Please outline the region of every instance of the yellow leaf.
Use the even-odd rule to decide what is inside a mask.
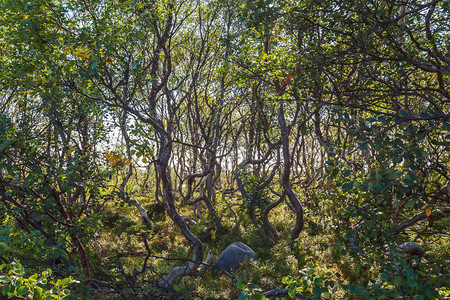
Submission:
[[[87,59],[91,56],[90,49],[86,48],[79,48],[81,47],[77,48],[73,51],[73,55],[74,55],[80,59],[83,60]]]
[[[429,209],[426,209],[426,214],[428,218],[430,216],[432,212],[431,209],[427,208]]]
[[[428,205],[426,202],[422,207],[421,209],[424,209],[429,206]]]
[[[147,162],[147,158],[145,157],[143,157],[142,160],[143,163],[146,163]]]
[[[67,150],[66,155],[68,156],[72,155],[70,154],[76,149],[73,147],[71,147]]]

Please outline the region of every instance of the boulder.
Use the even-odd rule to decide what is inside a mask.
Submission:
[[[240,263],[246,260],[256,260],[257,256],[255,252],[248,246],[241,242],[234,242],[225,249],[219,257],[215,263],[216,266],[221,268],[227,271],[232,271],[237,269]]]
[[[424,248],[417,244],[413,242],[405,242],[398,247],[398,249],[409,255],[421,257],[425,254],[425,252]]]

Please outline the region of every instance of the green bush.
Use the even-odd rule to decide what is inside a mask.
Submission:
[[[2,294],[10,298],[13,297],[21,299],[31,299],[35,300],[44,299],[65,299],[70,293],[68,286],[73,283],[77,283],[78,282],[69,277],[67,278],[55,280],[51,277],[52,273],[51,269],[48,269],[39,274],[37,273],[29,276],[23,266],[19,262],[15,261],[9,264],[4,264],[0,266],[0,286]]]

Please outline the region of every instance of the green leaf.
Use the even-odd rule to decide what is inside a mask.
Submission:
[[[32,283],[36,282],[37,280],[38,274],[37,273],[33,274],[33,275],[29,277],[29,281]]]
[[[41,300],[42,298],[42,291],[43,291],[41,287],[37,286],[34,288],[33,295],[33,300]]]
[[[410,287],[415,288],[417,287],[418,283],[417,281],[412,278],[408,278],[407,281],[407,283]]]
[[[348,182],[342,185],[342,190],[346,191],[350,191],[353,187],[353,184],[352,183],[348,183]]]
[[[236,284],[239,289],[243,290],[246,286],[246,284],[241,280],[239,280]]]
[[[177,285],[174,285],[173,288],[176,292],[178,292],[182,289]]]
[[[414,271],[411,269],[409,268],[404,271],[402,272],[404,273],[406,277],[410,278],[414,275]]]
[[[7,295],[9,291],[10,287],[9,285],[5,285],[7,286],[3,286],[2,289],[2,293],[3,295]]]
[[[72,279],[70,278],[64,278],[61,283],[61,284],[65,286],[70,284],[72,281]]]
[[[295,291],[297,286],[296,283],[291,283],[288,288],[289,290],[294,291]]]
[[[313,293],[316,297],[320,297],[321,293],[322,295],[322,290],[320,288],[316,287],[313,289]]]
[[[9,289],[8,295],[16,295],[16,287],[14,286],[10,286],[10,291]]]
[[[402,280],[402,277],[398,276],[395,276],[393,280],[393,284],[397,286],[401,284]]]
[[[0,276],[0,283],[6,283],[6,284],[11,282],[12,280],[9,278],[5,276]]]
[[[373,189],[374,193],[377,193],[381,191],[382,187],[382,186],[383,185],[379,184]]]
[[[239,299],[240,300],[247,300],[248,298],[246,291],[244,291],[240,294]]]
[[[266,298],[263,294],[259,293],[256,293],[254,296],[256,300],[266,300]]]
[[[314,286],[319,287],[321,287],[323,282],[323,279],[321,278],[316,278],[314,281]]]
[[[411,200],[407,201],[407,203],[405,204],[405,208],[413,208],[415,204],[415,201]]]
[[[383,272],[380,277],[381,281],[382,279],[383,281],[388,279],[389,278],[389,274],[385,272]]]
[[[17,293],[18,296],[22,296],[28,293],[28,287],[26,286],[22,286],[18,288]]]
[[[61,281],[62,280],[58,279],[55,284],[55,287],[58,288],[61,286]]]
[[[282,283],[287,285],[292,283],[293,282],[293,278],[290,277],[290,276],[286,276],[282,278]]]
[[[10,247],[4,242],[0,242],[0,251],[3,251],[1,252],[5,251],[5,252],[10,250]]]
[[[358,286],[352,285],[351,287],[350,285],[349,292],[355,294],[359,293],[360,289]]]

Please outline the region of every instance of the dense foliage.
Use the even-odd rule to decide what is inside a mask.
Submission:
[[[232,1],[116,0],[0,0],[0,288],[4,296],[35,299],[90,298],[177,298],[233,297],[261,299],[272,297],[381,299],[385,298],[432,299],[449,297],[450,129],[450,6],[447,1],[345,0],[238,0]],[[259,260],[245,263],[232,274],[210,264],[230,243],[241,240],[255,250]]]

